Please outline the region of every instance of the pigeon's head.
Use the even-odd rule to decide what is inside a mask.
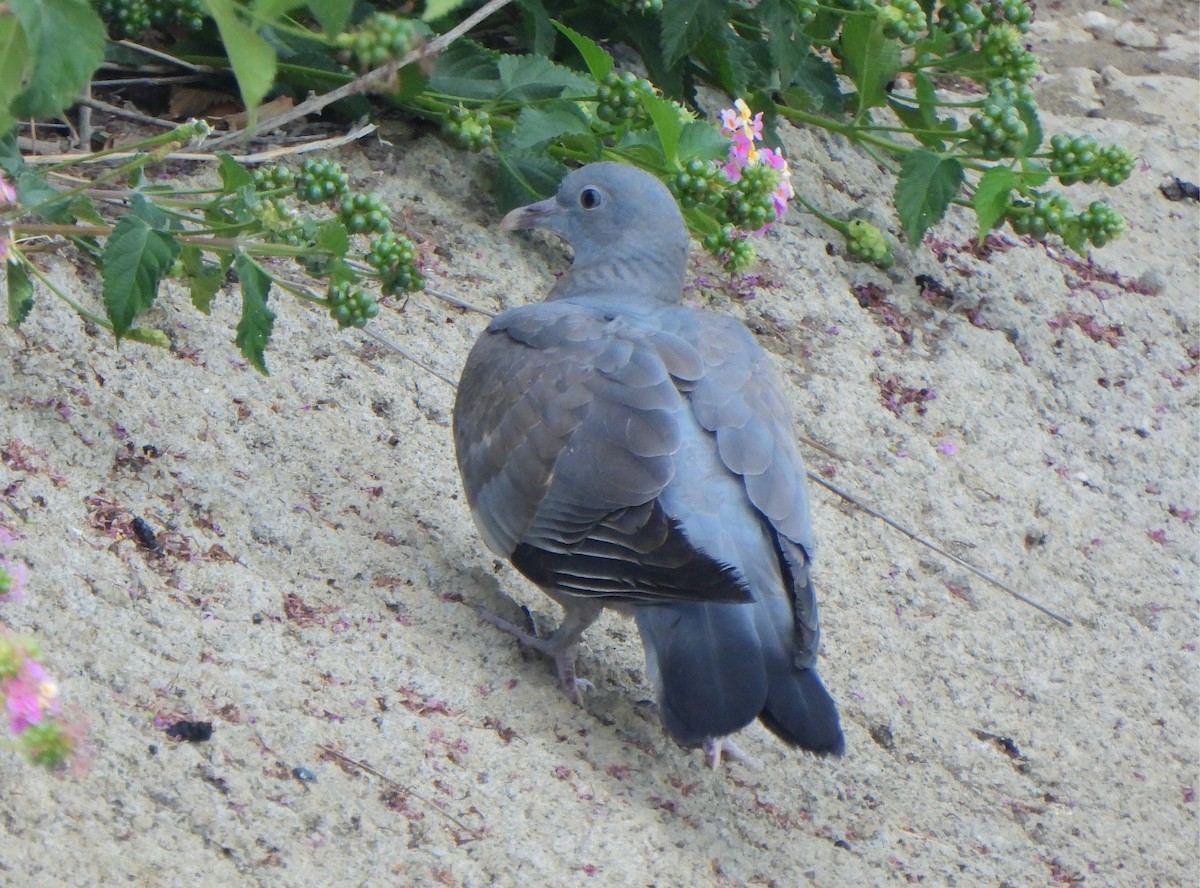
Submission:
[[[500,226],[504,230],[540,228],[552,231],[568,241],[575,253],[569,281],[562,280],[557,297],[619,284],[632,295],[645,294],[661,300],[678,301],[686,275],[688,232],[673,195],[656,177],[633,166],[612,162],[591,163],[565,176],[555,197],[513,210],[505,216]]]

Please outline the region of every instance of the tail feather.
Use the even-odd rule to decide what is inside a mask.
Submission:
[[[657,688],[660,716],[670,736],[687,747],[736,732],[759,715],[767,701],[768,682],[753,621],[747,605],[676,604],[672,605],[638,607],[635,615],[646,654],[647,668]]]
[[[766,704],[759,717],[767,728],[787,743],[822,754],[843,755],[845,743],[835,702],[822,683],[816,671],[810,668],[800,669],[788,665],[785,670],[772,670]]]

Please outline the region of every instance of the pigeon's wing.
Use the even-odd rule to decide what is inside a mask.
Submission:
[[[782,580],[794,618],[794,657],[798,668],[814,663],[819,639],[817,604],[809,574],[809,560],[814,546],[805,469],[797,449],[791,412],[782,395],[770,359],[744,326],[732,318],[683,309],[673,314],[672,332],[695,347],[704,364],[703,372],[685,386],[694,417],[701,427],[714,435],[719,462],[741,478],[749,502],[769,525]],[[767,565],[734,564],[745,576],[763,572]],[[745,514],[745,522],[758,522],[757,515]]]
[[[679,414],[688,408],[676,385],[693,383],[704,367],[698,353],[683,340],[616,313],[563,300],[510,310],[493,321],[472,350],[460,382],[454,418],[456,453],[472,513],[489,547],[544,588],[558,593],[653,604],[680,601],[749,601],[749,592],[738,573],[700,550],[687,537],[679,521],[665,512],[658,498],[675,473],[674,459],[680,444]]]

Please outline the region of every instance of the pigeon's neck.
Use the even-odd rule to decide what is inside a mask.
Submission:
[[[547,297],[547,301],[596,295],[617,296],[623,301],[655,301],[671,304],[680,303],[686,278],[686,245],[682,248],[635,251],[616,251],[609,249],[595,255],[577,253],[570,269],[560,278]]]

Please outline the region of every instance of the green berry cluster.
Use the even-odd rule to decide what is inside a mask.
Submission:
[[[1049,234],[1062,235],[1072,217],[1070,204],[1062,194],[1056,191],[1050,191],[1044,193],[1032,192],[1033,201],[1013,205],[1008,212],[1009,221],[1014,231],[1023,235],[1029,235],[1038,240],[1042,240]]]
[[[1112,145],[1101,148],[1095,138],[1087,135],[1071,136],[1059,133],[1051,139],[1050,170],[1065,186],[1080,182],[1092,183],[1098,180],[1110,186],[1118,185],[1130,176],[1136,162],[1132,152],[1120,146]]]
[[[251,211],[264,229],[270,232],[284,232],[294,228],[297,221],[297,214],[287,203],[283,197],[271,197],[261,198],[253,204]]]
[[[624,0],[623,6],[627,12],[642,15],[648,15],[660,13],[663,8],[663,0]]]
[[[971,127],[966,138],[977,147],[982,157],[988,160],[1021,156],[1025,149],[1030,133],[1026,119],[1037,119],[1033,93],[1028,84],[1019,84],[1008,78],[1002,78],[989,83],[989,93],[977,112],[970,116]]]
[[[361,289],[353,289],[348,281],[331,282],[326,299],[331,316],[342,329],[352,326],[359,328],[364,327],[368,321],[378,315],[379,305],[372,295]]]
[[[1024,0],[985,0],[982,6],[982,14],[990,24],[995,25],[1009,24],[1015,27],[1022,33],[1028,32],[1035,10]]]
[[[151,26],[151,9],[146,0],[92,0],[93,8],[106,26],[109,36],[114,39],[122,39],[137,38]]]
[[[382,283],[382,291],[385,295],[421,290],[426,282],[417,265],[415,248],[408,239],[389,231],[371,241],[369,252],[365,255],[367,262],[379,273]]]
[[[1125,222],[1121,215],[1110,207],[1101,202],[1097,201],[1090,204],[1088,208],[1079,215],[1078,220],[1083,236],[1097,247],[1101,247],[1120,235],[1125,230]]]
[[[339,35],[336,41],[337,47],[353,56],[361,70],[371,70],[387,63],[401,59],[416,43],[418,31],[413,20],[384,13],[378,13],[365,21],[356,31]]]
[[[596,112],[599,119],[611,125],[627,124],[634,128],[640,128],[650,123],[640,96],[645,95],[655,95],[655,89],[649,81],[638,77],[630,71],[619,75],[614,71],[605,76],[600,82],[597,94],[599,104]]]
[[[850,255],[882,267],[890,267],[893,263],[894,259],[889,241],[879,228],[861,219],[856,219],[849,222],[846,234],[847,251]]]
[[[177,26],[190,31],[200,30],[203,26],[205,12],[201,0],[146,0],[152,26],[162,29]]]
[[[493,143],[493,133],[488,113],[483,110],[469,110],[459,105],[451,108],[443,120],[443,132],[451,143],[461,148],[474,152],[481,151]]]
[[[263,167],[255,167],[251,174],[255,190],[261,193],[266,192],[277,192],[283,194],[290,193],[295,185],[295,174],[288,168],[283,166]]]
[[[710,206],[720,202],[723,196],[727,181],[716,164],[693,158],[668,183],[672,192],[682,207],[688,209],[703,205]]]
[[[308,159],[302,162],[299,173],[295,177],[296,194],[305,202],[316,204],[334,200],[348,192],[348,178],[340,165],[333,161],[324,159]]]
[[[389,230],[388,211],[381,198],[375,193],[359,194],[344,194],[340,207],[340,217],[349,232],[353,234],[366,233],[382,234]]]
[[[986,62],[1017,83],[1026,84],[1034,80],[1041,69],[1036,57],[1024,45],[1021,31],[1016,25],[1003,24],[989,27],[984,32],[980,41],[980,52]]]
[[[729,191],[728,200],[723,210],[721,221],[730,223],[741,231],[749,233],[756,232],[777,219],[773,192],[779,187],[780,172],[767,165],[757,164],[742,169],[740,178]]]
[[[755,252],[753,244],[737,231],[732,224],[724,224],[718,233],[709,235],[704,238],[702,244],[708,252],[720,258],[723,266],[730,271],[740,271],[750,266],[754,262]]]
[[[926,16],[918,0],[893,0],[880,10],[880,15],[884,25],[883,33],[888,38],[897,40],[903,44],[910,45],[916,42],[920,35],[926,28]]]
[[[966,51],[974,47],[976,36],[984,29],[988,22],[982,10],[973,0],[943,0],[938,10],[938,29],[950,36],[956,49]]]

